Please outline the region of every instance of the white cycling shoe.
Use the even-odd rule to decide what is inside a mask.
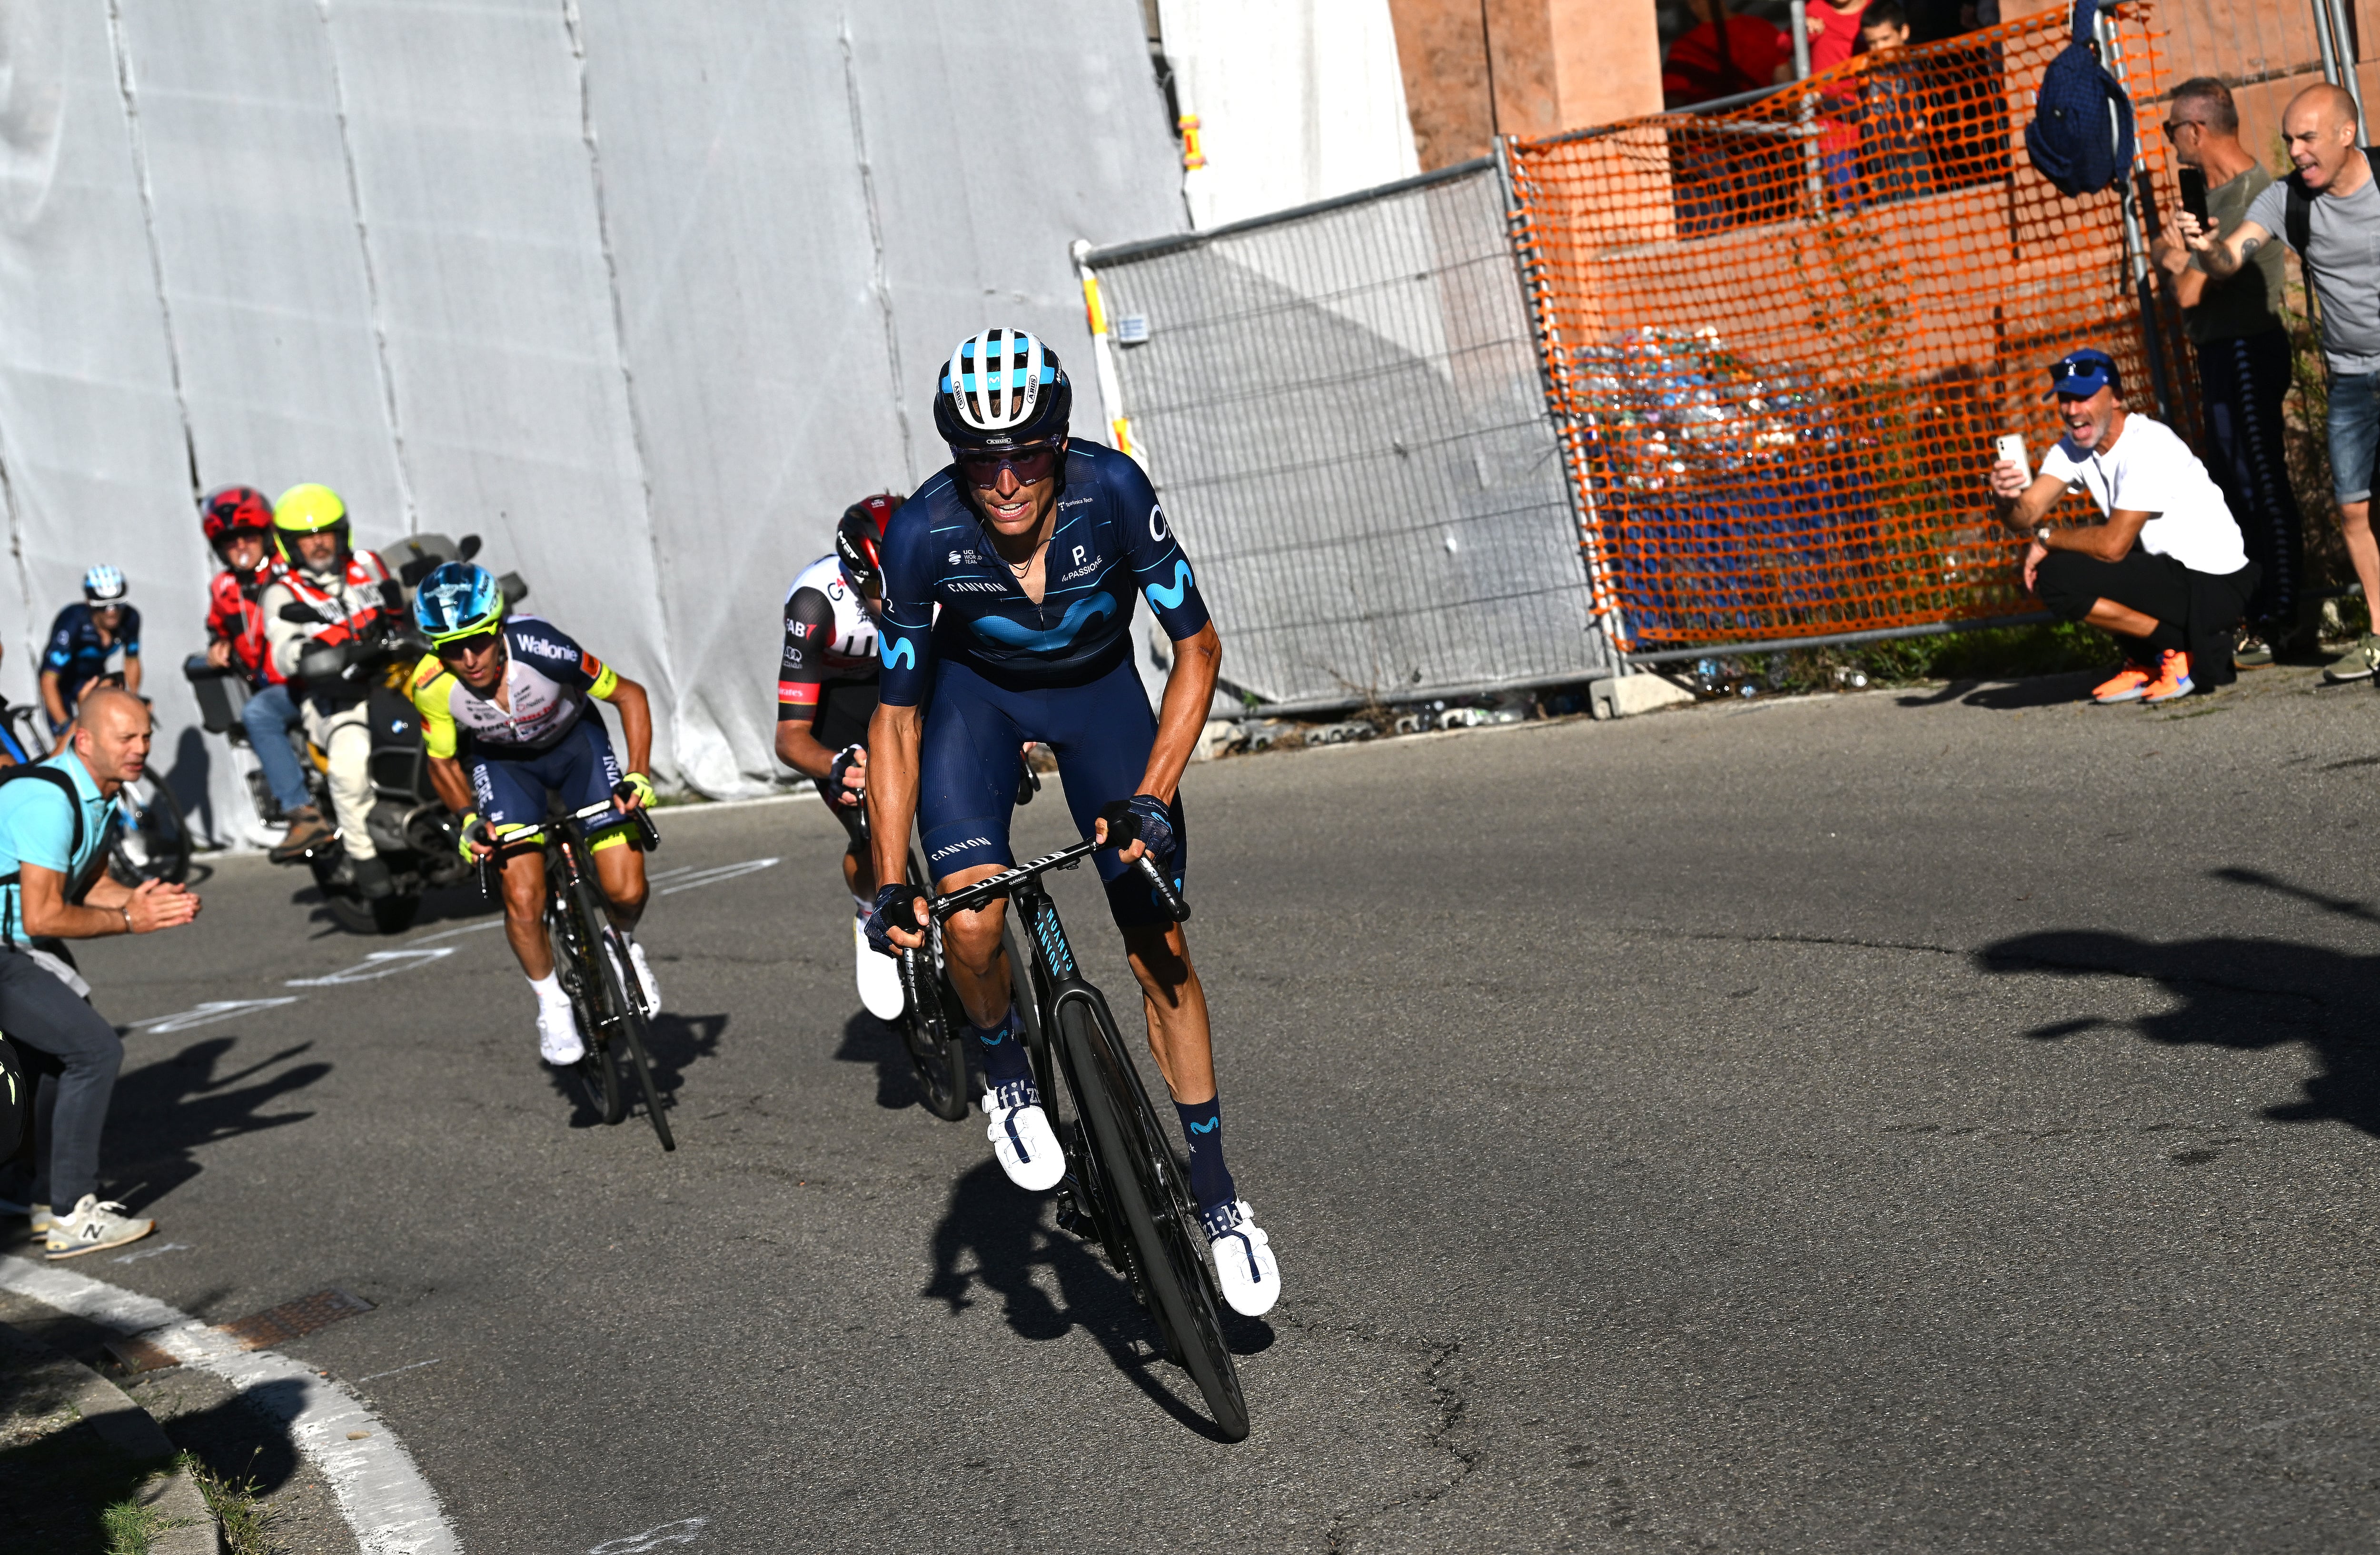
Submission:
[[[868,1012],[879,1019],[889,1022],[898,1020],[907,1008],[896,958],[878,954],[868,943],[863,920],[854,918],[856,989]]]
[[[640,942],[631,941],[629,944],[629,955],[648,1015],[659,1014],[662,1007],[661,996],[657,981],[648,964],[645,949]]]
[[[544,1061],[555,1066],[568,1066],[577,1063],[585,1056],[586,1047],[576,1026],[574,1013],[567,1002],[557,1004],[540,1004],[538,1018],[540,1054]]]
[[[1275,1257],[1269,1248],[1268,1233],[1255,1224],[1249,1204],[1243,1198],[1206,1210],[1201,1217],[1210,1240],[1210,1252],[1226,1302],[1238,1315],[1260,1317],[1273,1307],[1281,1293],[1281,1277]]]
[[[1059,1184],[1064,1173],[1063,1157],[1032,1080],[1011,1081],[987,1089],[980,1102],[990,1122],[987,1132],[998,1160],[1014,1184],[1029,1191],[1046,1191]]]

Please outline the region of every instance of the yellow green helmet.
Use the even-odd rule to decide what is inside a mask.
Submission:
[[[289,541],[293,536],[327,532],[335,533],[343,550],[350,548],[347,513],[340,495],[325,485],[310,482],[295,485],[281,494],[273,505],[274,542],[285,562],[297,566],[298,559],[291,553]]]

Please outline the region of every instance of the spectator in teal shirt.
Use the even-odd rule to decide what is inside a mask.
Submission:
[[[113,796],[144,771],[152,735],[149,709],[138,697],[104,686],[84,699],[68,751],[15,773],[0,786],[0,1026],[42,1072],[34,1105],[32,1183],[25,1203],[7,1207],[30,1213],[35,1232],[46,1233],[46,1256],[55,1261],[134,1241],[154,1230],[153,1221],[131,1218],[121,1204],[97,1197],[100,1142],[124,1049],[114,1027],[87,1002],[88,990],[59,942],[162,929],[192,921],[200,909],[200,897],[181,886],[151,881],[131,889],[105,877],[100,867]]]

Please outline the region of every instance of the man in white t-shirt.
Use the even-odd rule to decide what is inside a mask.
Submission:
[[[2049,370],[2065,436],[2045,456],[2038,477],[2010,460],[1995,464],[1989,480],[2002,521],[2034,540],[2023,562],[2025,586],[2059,619],[2087,622],[2133,644],[2121,672],[2092,693],[2098,703],[2168,701],[2235,678],[2229,643],[2258,577],[2223,497],[2200,460],[2168,427],[2124,408],[2118,366],[2106,353],[2087,348],[2070,353]],[[2100,525],[2052,527],[2045,517],[2067,491],[2085,491],[2107,520]]]

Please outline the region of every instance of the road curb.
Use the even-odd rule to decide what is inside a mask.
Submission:
[[[92,1368],[5,1324],[0,1324],[0,1343],[37,1359],[42,1367],[65,1382],[72,1404],[82,1420],[107,1443],[137,1463],[164,1464],[176,1452],[163,1428],[142,1406]],[[222,1548],[218,1525],[189,1470],[176,1463],[152,1477],[139,1493],[140,1503],[158,1512],[167,1525],[150,1539],[148,1555],[219,1555]]]
[[[288,1431],[292,1444],[328,1481],[358,1547],[371,1555],[460,1555],[460,1544],[433,1490],[395,1433],[349,1390],[312,1368],[271,1349],[249,1350],[231,1336],[153,1297],[11,1255],[0,1254],[0,1285],[120,1334],[140,1336],[186,1365],[200,1367],[225,1380]]]

